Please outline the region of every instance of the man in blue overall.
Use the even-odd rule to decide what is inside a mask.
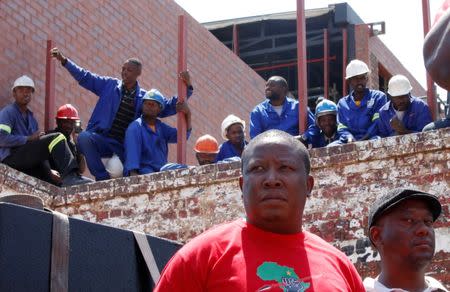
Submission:
[[[379,111],[378,128],[378,133],[381,137],[385,137],[397,135],[401,135],[418,132],[421,132],[425,125],[426,125],[432,121],[431,115],[427,104],[420,99],[412,96],[410,94],[412,87],[408,79],[402,75],[395,75],[389,80],[388,87],[388,93],[391,100],[384,105]]]
[[[67,58],[60,52],[58,48],[53,48],[51,51],[52,56],[59,60],[72,76],[81,86],[99,96],[97,103],[94,109],[85,131],[81,132],[78,138],[78,145],[81,152],[85,156],[89,170],[95,176],[96,180],[105,180],[111,178],[100,158],[107,157],[111,157],[115,153],[124,163],[124,148],[123,143],[126,129],[130,123],[141,115],[142,103],[142,99],[146,91],[140,87],[137,78],[141,75],[142,64],[138,59],[132,58],[125,61],[123,65],[121,74],[122,80],[106,76],[100,76],[78,66],[71,60]],[[164,98],[164,110],[160,113],[159,117],[165,117],[176,114],[177,96],[170,99]],[[191,96],[193,89],[190,78],[189,73],[186,71],[180,73],[180,78],[187,84],[187,97]]]
[[[250,114],[250,138],[252,139],[262,132],[272,129],[277,129],[288,133],[294,136],[302,135],[306,140],[311,136],[317,133],[318,131],[315,125],[314,114],[307,108],[307,129],[304,134],[299,132],[299,102],[287,96],[288,92],[288,86],[287,82],[283,77],[277,76],[272,76],[266,83],[265,96],[266,94],[266,100],[256,106]]]
[[[346,68],[346,79],[349,81],[351,89],[350,94],[340,99],[338,103],[338,133],[342,136],[346,137],[348,143],[355,141],[359,141],[380,138],[377,135],[377,125],[376,121],[379,117],[379,110],[387,101],[386,95],[382,92],[377,90],[373,90],[366,87],[368,80],[368,75],[370,71],[367,65],[363,62],[359,60],[352,60]]]

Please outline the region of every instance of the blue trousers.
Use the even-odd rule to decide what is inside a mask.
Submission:
[[[93,132],[88,131],[84,131],[79,134],[77,141],[77,146],[82,154],[85,156],[88,168],[90,172],[95,178],[97,181],[111,179],[103,164],[100,158],[107,157],[111,157],[115,153],[120,159],[124,164],[124,147],[122,143],[112,138]]]

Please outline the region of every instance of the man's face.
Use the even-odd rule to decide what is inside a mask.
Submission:
[[[71,119],[56,119],[57,127],[59,131],[67,137],[71,135],[74,130],[76,121]]]
[[[161,107],[159,103],[153,100],[144,100],[142,108],[142,113],[144,117],[149,118],[156,118],[161,111]]]
[[[13,95],[15,99],[15,102],[20,106],[27,106],[29,102],[30,102],[34,92],[34,90],[32,87],[24,86],[18,86],[13,89]]]
[[[215,153],[207,153],[197,152],[196,155],[197,160],[199,165],[204,165],[211,164],[215,163],[215,161],[217,154]]]
[[[328,115],[324,115],[317,118],[318,125],[319,127],[324,133],[327,137],[331,137],[335,133],[337,128],[336,115],[334,114],[326,114]]]
[[[395,110],[400,111],[406,111],[408,108],[410,104],[410,96],[408,95],[403,95],[401,96],[397,96],[395,97],[391,96],[391,101],[393,106]]]
[[[265,93],[267,99],[274,100],[279,99],[285,97],[287,92],[286,88],[279,82],[271,78],[266,82]]]
[[[313,178],[306,174],[304,163],[297,149],[290,145],[281,141],[277,138],[273,138],[268,142],[254,145],[244,163],[243,168],[242,188],[244,205],[249,223],[268,231],[279,233],[296,233],[301,231],[302,217],[307,195],[310,193],[313,185]]]
[[[139,66],[131,62],[125,62],[122,67],[121,76],[124,84],[127,85],[133,85],[136,83],[137,79],[141,73]]]
[[[365,89],[368,81],[368,75],[366,74],[362,74],[350,78],[349,80],[351,88],[356,92],[360,93],[364,92]]]
[[[409,199],[400,203],[381,217],[375,225],[370,230],[372,238],[384,261],[392,263],[396,268],[409,267],[415,270],[419,270],[425,268],[432,259],[434,254],[435,244],[435,238],[433,226],[433,216],[426,202],[420,199]]]
[[[244,141],[244,135],[243,126],[239,123],[235,123],[228,127],[226,136],[229,141],[234,145],[242,145]]]

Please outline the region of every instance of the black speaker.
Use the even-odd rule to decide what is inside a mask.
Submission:
[[[69,274],[69,291],[151,291],[154,285],[134,237],[131,231],[102,225],[69,217],[70,235]],[[50,274],[53,214],[49,212],[7,203],[0,203],[0,291],[50,291]],[[176,242],[147,235],[147,239],[152,249],[157,266],[161,271],[172,256],[182,245]]]

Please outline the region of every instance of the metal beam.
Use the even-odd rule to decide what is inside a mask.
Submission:
[[[50,130],[54,128],[55,114],[55,65],[52,57],[50,51],[54,46],[52,40],[47,40],[46,54],[46,62],[45,85],[45,110],[44,117],[45,115],[44,124],[44,131]]]
[[[293,62],[289,62],[272,65],[257,67],[252,67],[253,70],[258,72],[259,71],[271,70],[272,69],[285,68],[295,66],[299,63],[296,61],[291,61]],[[326,59],[322,58],[319,58],[315,59],[308,59],[307,62],[308,64],[311,63],[323,62]],[[336,56],[330,56],[329,58],[328,56],[328,60],[336,60]]]
[[[186,54],[186,42],[187,40],[186,19],[184,15],[178,15],[178,64],[177,68],[179,73],[187,69]],[[177,114],[177,162],[181,164],[186,164],[186,155],[187,127],[185,114],[181,112]],[[178,102],[187,102],[186,95],[187,90],[186,85],[177,74],[178,84]]]
[[[324,61],[323,59],[324,69],[324,98],[328,99],[329,85],[329,76],[328,65],[329,61],[328,52],[328,33],[327,29],[324,29],[323,32],[323,42],[324,44],[323,49]]]
[[[234,54],[239,55],[239,40],[238,31],[238,27],[235,23],[233,26],[233,50]]]
[[[347,36],[347,29],[343,27],[342,32],[342,78],[343,81],[342,86],[342,96],[346,96],[347,94],[347,83],[345,78],[346,74],[347,58],[347,47],[348,43]]]
[[[307,65],[306,61],[307,57],[306,52],[306,42],[305,33],[306,29],[305,16],[305,11],[304,0],[297,0],[297,20],[296,24],[297,32],[297,56],[298,62],[297,66],[298,78],[298,95],[299,107],[298,105],[299,113],[299,131],[302,135],[306,131],[307,127],[307,104],[308,100],[307,93]]]

